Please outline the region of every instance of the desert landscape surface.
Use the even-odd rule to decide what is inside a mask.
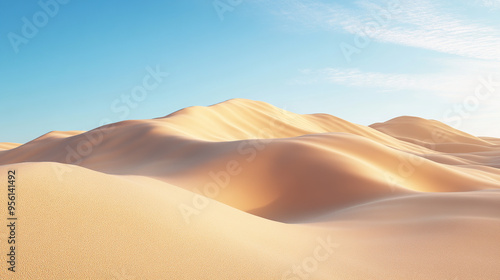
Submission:
[[[208,107],[190,107],[156,119],[124,121],[103,126],[90,131],[53,131],[24,144],[0,143],[0,205],[7,205],[7,173],[15,169],[17,184],[17,274],[6,273],[8,245],[1,241],[1,279],[372,279],[423,279],[450,280],[473,279],[500,279],[500,139],[470,135],[437,121],[405,116],[367,126],[355,124],[328,114],[299,115],[256,100],[233,99]],[[7,213],[2,210],[0,219],[5,220]]]

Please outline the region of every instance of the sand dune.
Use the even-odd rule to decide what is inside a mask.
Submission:
[[[190,107],[157,119],[125,121],[87,131],[51,132],[23,145],[4,143],[0,145],[0,169],[18,169],[21,201],[25,206],[19,215],[24,218],[24,230],[19,233],[24,246],[19,253],[27,258],[19,268],[23,276],[38,275],[45,279],[119,279],[114,274],[125,273],[139,279],[499,279],[500,240],[500,152],[499,139],[473,136],[435,121],[412,117],[402,117],[369,126],[362,126],[325,114],[301,115],[292,113],[262,102],[235,99],[208,107]],[[336,245],[321,261],[314,257],[319,238],[331,238]],[[302,277],[291,267],[305,262]],[[56,244],[51,237],[61,241]]]
[[[0,143],[0,150],[7,150],[15,148],[21,145],[22,144],[14,143]]]
[[[498,144],[500,144],[500,140],[499,138],[489,137],[479,137],[482,139],[491,143]]]
[[[371,127],[401,140],[439,151],[451,153],[454,152],[467,152],[493,150],[496,144],[455,129],[435,120],[428,120],[416,117],[399,117],[383,123],[372,124]]]

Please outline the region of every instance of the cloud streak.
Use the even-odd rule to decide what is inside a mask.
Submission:
[[[485,7],[495,9],[499,9],[500,7],[500,0],[476,0],[475,3]]]
[[[478,78],[467,74],[449,73],[411,74],[391,73],[369,72],[364,72],[356,68],[341,69],[335,68],[324,68],[317,70],[306,69],[301,70],[302,76],[296,81],[298,84],[321,83],[328,83],[345,86],[376,89],[380,91],[398,91],[405,90],[421,92],[431,92],[447,99],[459,99],[461,95],[465,94],[473,90],[478,82]]]
[[[303,25],[319,27],[324,29],[347,32],[356,35],[367,36],[378,42],[390,43],[425,49],[472,58],[493,60],[500,61],[500,29],[486,24],[482,24],[456,14],[443,12],[447,9],[436,2],[426,1],[392,0],[388,2],[380,2],[364,1],[356,2],[358,7],[350,8],[336,4],[332,4],[319,1],[306,0],[302,1],[294,0],[289,2],[277,1],[273,7],[279,7],[279,13],[289,19],[300,21]],[[363,31],[378,21],[373,15],[378,13],[382,15],[388,5],[399,5],[398,13],[391,13],[385,18],[386,22],[378,27],[376,32],[367,32]],[[489,7],[500,6],[500,1],[492,0],[483,0],[481,4]]]

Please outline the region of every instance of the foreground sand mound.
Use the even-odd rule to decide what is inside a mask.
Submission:
[[[72,165],[53,163],[25,163],[0,167],[0,173],[6,174],[7,170],[15,170],[18,175],[18,263],[16,277],[6,273],[3,264],[0,273],[1,279],[300,279],[304,277],[310,279],[454,279],[497,279],[500,275],[497,263],[500,257],[498,206],[500,202],[500,191],[484,191],[444,194],[415,194],[391,198],[349,208],[311,220],[303,224],[284,224],[254,216],[209,199],[207,206],[187,223],[178,210],[180,205],[191,202],[194,194],[166,183],[145,177],[108,175]],[[0,204],[6,204],[6,196],[2,190]],[[2,242],[1,250],[7,252],[6,243]],[[1,254],[0,261],[5,264],[5,255]]]

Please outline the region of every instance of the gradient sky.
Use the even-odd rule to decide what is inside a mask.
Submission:
[[[500,136],[500,0],[401,1],[235,0],[205,1],[126,0],[86,1],[22,1],[0,0],[0,89],[2,108],[0,112],[0,142],[26,142],[52,130],[89,130],[107,122],[160,117],[187,106],[212,104],[238,97],[265,101],[297,113],[327,113],[364,125],[387,120],[402,115],[412,115],[439,120],[470,133],[483,136]],[[163,72],[160,76],[150,79],[152,70]]]

